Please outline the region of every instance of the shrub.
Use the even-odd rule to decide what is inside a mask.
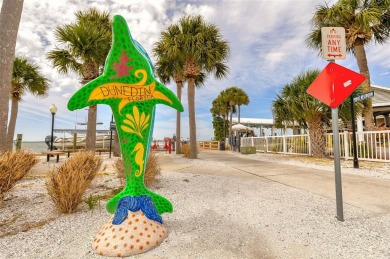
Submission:
[[[190,146],[189,144],[185,144],[183,145],[182,146],[182,150],[181,150],[185,157],[189,158],[190,156]],[[196,153],[198,153],[198,151],[196,148]]]
[[[4,194],[13,188],[15,184],[25,176],[38,161],[38,160],[34,154],[23,151],[18,152],[14,152],[8,151],[0,156],[0,204],[2,203]]]
[[[150,152],[148,158],[145,171],[144,180],[146,186],[150,186],[152,183],[156,182],[156,176],[160,174],[160,166],[158,162],[156,154],[154,152]],[[125,177],[124,166],[122,158],[120,158],[115,160],[114,165],[113,165],[117,172],[117,175],[120,180],[122,185],[126,184],[125,183]]]
[[[82,201],[82,197],[88,187],[102,164],[102,160],[91,152],[80,152],[69,159],[59,167],[50,171],[48,180],[46,183],[46,188],[51,199],[58,210],[64,213],[71,213],[75,212],[78,206]]]
[[[186,157],[189,158],[190,149],[189,144],[183,144],[181,150],[182,154]]]
[[[114,161],[113,166],[115,169],[117,173],[117,176],[120,180],[121,185],[124,185],[126,180],[125,179],[124,167],[123,160],[122,158],[119,158]]]
[[[93,211],[98,204],[100,210],[101,206],[100,201],[101,201],[100,196],[95,196],[89,195],[89,197],[85,199],[84,200],[84,201],[88,206],[90,208],[88,209]]]

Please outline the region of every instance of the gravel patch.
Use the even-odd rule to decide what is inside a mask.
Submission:
[[[163,219],[170,233],[161,245],[147,253],[130,258],[390,258],[390,215],[377,214],[346,204],[344,205],[347,221],[341,223],[334,218],[335,212],[334,200],[273,182],[216,176],[179,173],[163,171],[158,184],[153,190],[169,199],[175,208],[173,213],[163,214]],[[44,187],[45,177],[35,177],[22,180],[8,196],[0,212],[0,233],[5,233],[6,221],[16,217],[15,221],[8,224],[14,226],[15,233],[0,237],[0,258],[105,258],[94,254],[91,247],[93,237],[111,215],[105,210],[105,200],[101,204],[101,209],[89,210],[87,204],[82,204],[78,212],[70,215],[59,214],[54,209]],[[104,172],[96,178],[89,193],[98,194],[120,186],[114,172]],[[43,222],[24,231],[17,224]],[[205,163],[200,160],[187,161],[187,163]]]

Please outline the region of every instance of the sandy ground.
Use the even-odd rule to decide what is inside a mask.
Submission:
[[[170,199],[174,206],[174,213],[163,215],[164,224],[168,227],[170,234],[160,246],[136,258],[390,258],[390,215],[380,215],[346,204],[345,209],[348,213],[349,221],[341,222],[334,219],[334,200],[276,183],[263,180],[253,180],[219,176],[179,173],[163,170],[157,184],[150,189]],[[49,169],[59,165],[52,160],[47,164],[44,157],[26,178],[20,181],[14,189],[7,195],[3,206],[0,210],[0,258],[103,258],[92,253],[91,245],[93,237],[110,216],[104,207],[107,200],[103,200],[94,210],[89,210],[87,204],[83,202],[76,213],[69,215],[60,214],[54,208],[45,189],[46,174]],[[106,194],[121,186],[112,165],[113,159],[104,158],[103,166],[86,195]],[[322,166],[319,161],[301,160],[291,157],[283,162],[310,163],[314,166]],[[173,155],[178,163],[189,163],[208,164],[200,159],[192,161]],[[371,171],[386,171],[388,164],[375,165]],[[276,156],[261,156],[261,159],[273,160]],[[215,163],[222,171],[225,165]],[[252,159],[260,159],[253,155]]]

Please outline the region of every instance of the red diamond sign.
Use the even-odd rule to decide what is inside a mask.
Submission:
[[[313,82],[307,90],[307,93],[324,103],[332,108],[336,108],[365,80],[365,76],[348,69],[335,63],[331,62],[324,69],[319,75]]]

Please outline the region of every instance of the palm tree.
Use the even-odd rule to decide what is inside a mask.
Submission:
[[[160,40],[156,43],[153,50],[154,54],[158,59],[155,65],[155,70],[162,83],[167,84],[172,80],[176,83],[177,91],[177,96],[180,102],[181,100],[182,90],[185,80],[183,73],[183,69],[184,65],[182,61],[179,56],[169,56],[166,54],[169,49],[170,44],[174,41],[176,36],[180,34],[180,28],[176,25],[172,25],[168,27],[167,31],[162,32],[160,36]],[[181,112],[177,111],[176,118],[176,154],[181,154]],[[205,79],[205,75],[202,71],[195,79],[195,85],[200,86],[204,84]]]
[[[214,135],[216,140],[225,140],[226,136],[226,118],[228,114],[229,107],[227,102],[225,102],[222,95],[220,94],[224,92],[221,92],[212,102],[212,106],[210,110],[211,113],[214,118],[218,118],[222,118],[222,122],[220,120],[214,119],[213,121],[214,130],[215,134]],[[221,133],[219,129],[218,131],[217,128],[217,127],[222,129]],[[221,135],[224,137],[219,137],[219,135]],[[217,131],[220,132],[216,134]],[[222,127],[219,125],[222,124],[222,126]]]
[[[222,94],[225,93],[222,91],[212,102],[212,106],[210,110],[213,116],[219,116],[226,120],[226,115],[227,117],[229,107],[227,102],[224,99]]]
[[[312,31],[308,36],[306,40],[307,44],[314,49],[321,50],[321,27],[344,27],[346,31],[347,50],[355,55],[360,72],[367,78],[362,85],[364,93],[371,91],[370,75],[364,46],[373,41],[382,44],[386,42],[390,35],[390,1],[386,0],[339,0],[335,5],[329,6],[326,4],[318,6],[312,19]],[[367,130],[373,130],[374,126],[373,119],[372,100],[369,98],[364,101],[364,111],[365,125]]]
[[[167,31],[162,32],[160,36],[160,40],[155,44],[153,51],[154,55],[157,56],[158,60],[155,65],[155,70],[162,83],[165,84],[170,83],[172,78],[176,84],[177,90],[177,96],[180,102],[181,101],[182,89],[184,80],[183,69],[183,64],[179,57],[167,56],[166,54],[167,46],[169,46],[176,36],[180,34],[180,28],[176,25],[172,25],[168,27]],[[176,154],[181,154],[181,113],[177,110],[176,117],[176,146],[175,150]]]
[[[308,128],[309,132],[312,155],[317,157],[321,157],[325,155],[325,150],[324,125],[329,122],[330,116],[330,112],[329,107],[305,92],[319,74],[320,70],[310,70],[295,77],[290,83],[285,85],[281,92],[273,102],[273,111],[275,120],[279,122],[288,122],[292,123],[297,122],[301,122]]]
[[[56,28],[55,35],[57,41],[61,43],[62,48],[57,47],[48,53],[47,57],[58,70],[60,73],[65,74],[72,70],[81,76],[81,83],[84,84],[98,77],[101,73],[107,55],[111,46],[111,20],[109,12],[101,12],[93,8],[85,11],[79,11],[75,13],[77,22]],[[96,139],[96,116],[97,109],[96,105],[91,105],[88,110],[88,116],[86,150],[94,151]]]
[[[245,91],[244,91],[240,88],[238,88],[237,97],[236,103],[238,107],[238,123],[240,123],[240,106],[243,105],[248,105],[250,101],[248,96]]]
[[[294,123],[299,121],[297,120],[301,118],[294,118],[290,116],[296,114],[289,114],[289,110],[286,104],[285,98],[279,95],[278,94],[276,98],[272,103],[272,109],[274,117],[274,124],[276,128],[284,128],[284,127],[289,124],[294,125],[296,124]],[[302,123],[301,121],[300,126],[304,127],[305,126],[304,122]]]
[[[184,77],[188,83],[188,100],[190,141],[190,153],[189,157],[192,159],[197,158],[196,143],[195,101],[195,88],[198,79],[202,77],[202,73],[205,73],[201,81],[205,79],[206,74],[213,74],[217,80],[226,76],[228,72],[228,68],[225,63],[229,53],[229,47],[227,42],[223,40],[221,35],[217,26],[213,24],[205,22],[202,16],[198,15],[195,16],[186,16],[180,19],[177,27],[180,32],[174,37],[172,41],[167,42],[164,47],[167,58],[171,60],[178,58],[183,65],[183,73]]]
[[[28,62],[27,58],[19,57],[14,58],[14,63],[12,77],[12,86],[10,94],[11,104],[11,113],[7,133],[7,149],[12,149],[13,139],[14,135],[18,111],[18,103],[22,100],[22,96],[28,92],[36,96],[41,97],[45,97],[47,93],[49,86],[49,80],[45,77],[39,72],[39,66]]]
[[[229,88],[228,88],[224,91],[223,96],[224,100],[229,103],[230,109],[230,121],[229,132],[229,136],[231,136],[232,132],[232,113],[233,115],[235,105],[239,106],[238,107],[238,123],[240,123],[240,106],[244,104],[245,105],[249,104],[249,98],[247,94],[240,88],[234,86]]]
[[[0,18],[0,83],[0,152],[11,151],[13,146],[7,148],[7,126],[9,110],[9,100],[8,98],[11,86],[12,72],[17,36],[24,0],[3,0],[1,9]]]

